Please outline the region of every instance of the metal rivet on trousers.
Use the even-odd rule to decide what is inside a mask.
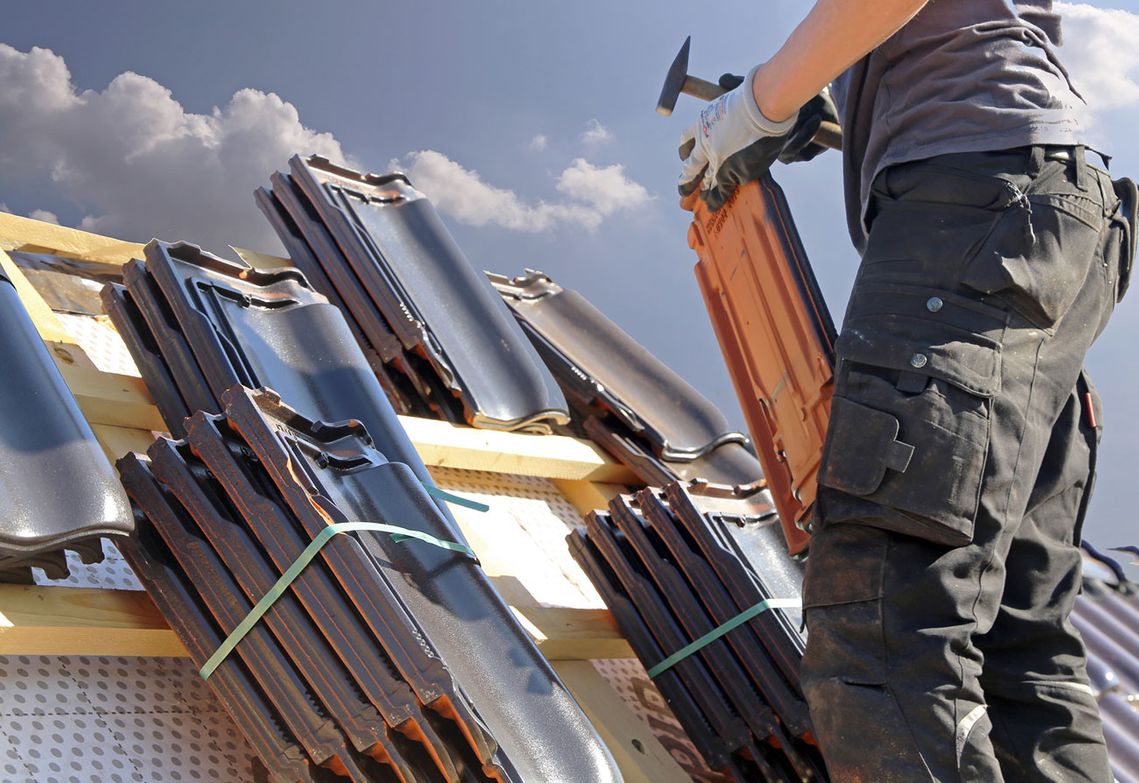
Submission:
[[[919,353],[915,353],[910,360],[910,364],[915,368],[923,368],[928,362],[928,358],[925,354]]]
[[[940,297],[934,296],[927,299],[926,306],[929,311],[935,313],[940,311],[944,305],[943,301]]]

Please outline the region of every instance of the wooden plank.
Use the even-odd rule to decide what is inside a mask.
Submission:
[[[143,245],[111,238],[72,228],[61,226],[6,213],[0,213],[0,249],[25,251],[77,257],[120,265],[133,258],[142,258]]]
[[[691,783],[691,779],[652,733],[648,726],[634,714],[609,684],[588,661],[559,661],[553,663],[554,669],[580,705],[613,755],[626,783]]]
[[[140,591],[13,585],[0,585],[0,655],[184,656],[189,655],[147,595]]]
[[[561,436],[525,434],[476,429],[441,421],[401,416],[400,420],[427,466],[435,466],[561,479],[622,483],[636,481],[635,476],[628,468],[611,460],[601,449],[589,441]]]
[[[63,376],[89,423],[144,430],[165,431],[166,426],[154,405],[143,381],[139,377],[109,373],[105,373],[89,367],[59,363],[60,369]]]
[[[0,584],[0,655],[62,655],[183,656],[187,653],[145,592],[48,586]],[[552,660],[634,657],[627,643],[620,635],[608,611],[557,607],[527,606],[514,610],[543,653]]]
[[[94,424],[92,429],[109,461],[113,464],[121,457],[132,452],[144,453],[155,440],[154,436],[150,431],[130,428],[117,427],[108,425]]]
[[[519,607],[509,604],[516,617],[531,636],[544,656],[551,661],[584,661],[609,658],[636,658],[635,654],[627,641],[620,633],[610,612],[604,609],[584,609],[560,607],[525,606]]]
[[[623,485],[575,480],[553,479],[553,483],[583,517],[592,511],[606,508],[610,500],[620,494],[629,490]]]

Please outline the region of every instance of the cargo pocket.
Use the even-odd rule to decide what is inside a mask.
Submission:
[[[857,522],[952,546],[970,543],[988,454],[991,404],[1000,389],[1002,341],[1007,317],[1003,311],[942,290],[910,286],[880,285],[856,289],[836,350],[840,360],[827,441],[819,476],[820,486],[838,491],[820,496],[820,516],[824,522]]]
[[[998,297],[1036,326],[1049,330],[1062,319],[1079,293],[1098,250],[1104,223],[1103,207],[1094,200],[1080,194],[1026,194],[1002,212],[976,253],[963,267],[960,283],[981,293]]]

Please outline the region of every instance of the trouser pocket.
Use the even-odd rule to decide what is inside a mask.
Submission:
[[[991,233],[962,273],[961,283],[982,293],[998,296],[1030,321],[1043,328],[1051,328],[1062,318],[1074,301],[1096,256],[1103,224],[1102,207],[1092,200],[1081,196],[1029,195],[1021,202],[1006,209],[996,222]]]
[[[829,430],[820,471],[820,516],[824,522],[857,522],[952,546],[968,544],[971,540],[988,453],[992,399],[1000,392],[1001,348],[1007,316],[1003,311],[941,289],[883,284],[856,286],[843,330],[835,347],[839,362]]]

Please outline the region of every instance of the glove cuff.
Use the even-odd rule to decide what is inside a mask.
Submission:
[[[771,120],[765,116],[759,108],[755,100],[753,83],[755,74],[761,66],[757,65],[748,72],[741,88],[744,92],[743,103],[746,114],[753,126],[765,135],[774,136],[779,136],[789,133],[795,125],[798,116],[797,112],[787,119],[781,122]]]

